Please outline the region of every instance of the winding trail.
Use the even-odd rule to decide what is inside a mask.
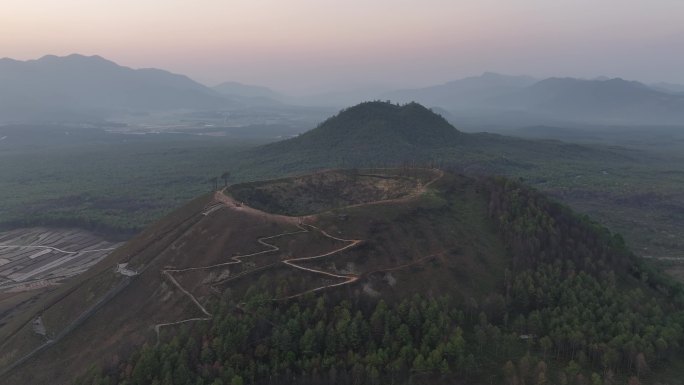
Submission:
[[[301,262],[328,257],[359,245],[363,240],[351,240],[335,237],[310,224],[303,224],[306,219],[314,220],[316,216],[291,217],[268,213],[244,205],[225,195],[222,190],[215,192],[213,201],[207,205],[201,215],[208,216],[222,208],[227,208],[248,213],[282,223],[295,225],[299,230],[266,237],[258,238],[257,242],[265,246],[266,250],[250,254],[234,256],[227,262],[208,266],[179,269],[165,269],[161,271],[164,276],[197,306],[203,315],[174,322],[155,324],[154,328],[159,344],[160,328],[198,321],[209,321],[214,316],[203,306],[199,300],[176,280],[172,273],[197,270],[203,270],[223,266],[242,263],[242,259],[279,251],[278,247],[267,242],[267,240],[291,235],[316,231],[328,238],[347,243],[347,245],[329,252],[309,257],[291,258],[252,269],[213,283],[209,287],[215,290],[214,286],[275,266],[282,263],[293,268],[338,279],[343,281],[322,286],[286,297],[269,299],[273,301],[284,301],[329,288],[352,284],[362,277],[354,274],[344,275],[310,268],[297,264]],[[88,308],[55,336],[0,370],[0,378],[45,349],[55,344],[89,318],[110,300],[115,297],[145,270],[147,266],[132,275],[117,271],[125,277],[116,286],[111,288],[95,303]],[[357,204],[352,207],[406,201],[414,198],[427,191],[428,187],[445,175],[441,170],[436,170],[437,176],[420,187],[413,193],[401,198]],[[0,248],[31,248],[55,251],[67,254],[75,254],[115,250],[116,248],[97,249],[74,252],[49,246],[29,245],[14,245],[0,244]],[[405,268],[434,258],[439,255],[430,255],[406,264],[372,272],[366,272],[362,276],[379,272],[386,272]],[[44,310],[51,308],[61,300],[77,290],[83,285],[85,280],[53,300]],[[24,326],[33,320],[29,320],[7,337],[0,347],[0,352]],[[163,238],[176,229],[169,229],[147,243],[145,248],[151,243]],[[183,226],[194,217],[188,217],[182,221]],[[250,312],[238,303],[238,308],[246,312]],[[191,228],[197,222],[193,222],[186,229]]]
[[[314,292],[334,287],[350,284],[358,280],[359,276],[354,274],[342,275],[298,265],[297,262],[313,260],[328,257],[359,245],[363,240],[350,240],[332,236],[313,225],[298,223],[297,227],[301,230],[278,234],[271,236],[258,238],[257,242],[266,247],[266,249],[255,253],[234,256],[227,262],[206,266],[177,269],[162,269],[162,274],[176,287],[195,304],[204,315],[203,317],[195,317],[173,322],[155,324],[154,329],[159,343],[160,329],[167,326],[172,326],[190,322],[211,320],[213,316],[200,302],[195,296],[186,289],[174,278],[173,273],[202,270],[243,263],[243,259],[265,254],[277,252],[281,250],[278,246],[267,242],[267,240],[304,233],[310,233],[311,229],[317,231],[326,237],[337,241],[346,242],[347,245],[325,253],[313,256],[287,259],[237,274],[227,279],[216,282],[210,285],[212,288],[219,284],[269,268],[281,263],[294,268],[343,280],[342,282],[325,285],[289,296],[280,298],[275,298],[271,300],[278,301],[292,299]]]
[[[199,321],[210,321],[214,316],[200,302],[196,297],[180,284],[172,274],[190,271],[204,270],[243,263],[243,259],[280,251],[279,247],[267,241],[272,239],[315,231],[327,238],[337,241],[346,243],[346,245],[328,252],[308,257],[289,258],[249,270],[210,284],[210,288],[216,290],[214,286],[266,269],[273,267],[281,263],[296,269],[333,278],[342,281],[324,285],[288,296],[270,299],[273,301],[282,301],[294,299],[311,293],[351,284],[359,280],[362,276],[355,274],[339,274],[304,266],[298,263],[329,257],[355,247],[364,241],[359,239],[345,239],[333,236],[321,229],[311,224],[305,224],[304,221],[315,219],[315,215],[297,217],[268,213],[246,205],[225,194],[225,188],[214,193],[213,201],[207,205],[202,215],[207,216],[212,214],[222,205],[230,209],[265,218],[284,224],[295,225],[299,230],[258,238],[257,242],[267,249],[255,253],[233,256],[226,262],[205,266],[178,269],[176,268],[164,269],[160,272],[177,288],[195,304],[204,316],[189,318],[172,322],[155,324],[154,328],[157,338],[157,345],[160,341],[160,330],[164,327]],[[428,187],[444,176],[444,172],[440,170],[435,170],[437,174],[434,178],[417,188],[415,192],[404,197],[393,199],[364,203],[348,206],[353,207],[407,201],[421,195],[427,191]],[[379,271],[389,271],[403,268],[432,259],[436,255],[431,255],[407,264]]]
[[[324,275],[340,279],[344,279],[344,281],[338,283],[326,285],[285,297],[274,299],[275,300],[284,300],[296,298],[314,292],[334,287],[350,284],[361,278],[357,275],[352,274],[346,275],[335,274],[326,271],[309,268],[299,265],[295,262],[308,261],[328,257],[332,255],[357,246],[363,241],[361,240],[352,240],[344,239],[332,236],[320,229],[312,225],[305,225],[318,231],[323,235],[331,239],[349,243],[343,247],[324,254],[308,257],[293,258],[284,260],[281,262],[287,265],[301,270]]]
[[[162,327],[177,325],[189,322],[198,321],[206,321],[211,320],[213,316],[199,301],[195,296],[188,291],[173,277],[172,273],[200,270],[204,270],[213,268],[242,263],[242,259],[264,254],[276,252],[280,250],[277,246],[266,242],[266,240],[301,233],[308,232],[304,229],[298,231],[282,233],[277,235],[266,237],[258,238],[257,242],[267,247],[267,249],[256,253],[234,256],[230,258],[230,261],[222,263],[207,266],[195,267],[180,269],[166,269],[162,270],[162,274],[175,286],[195,304],[206,317],[202,317],[186,319],[179,321],[158,324],[154,325],[154,329],[159,342],[159,334]]]

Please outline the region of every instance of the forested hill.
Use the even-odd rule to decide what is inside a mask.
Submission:
[[[444,118],[421,105],[416,103],[397,105],[387,102],[366,102],[346,109],[323,122],[318,127],[295,138],[261,147],[252,151],[253,156],[262,160],[297,164],[299,168],[303,163],[316,164],[336,163],[340,165],[364,165],[380,163],[386,161],[394,162],[399,159],[416,161],[429,159],[434,152],[457,145],[465,135],[451,125]]]
[[[316,128],[289,142],[314,145],[326,143],[345,148],[349,148],[365,141],[373,143],[379,141],[387,145],[402,145],[418,147],[440,147],[456,143],[462,135],[442,117],[416,102],[403,105],[397,105],[385,102],[365,102],[349,108],[328,119]]]
[[[507,173],[514,169],[528,169],[562,157],[564,161],[590,161],[603,162],[617,160],[624,163],[625,156],[615,154],[615,150],[599,149],[551,141],[528,140],[487,133],[466,133],[458,130],[439,114],[417,103],[410,103],[403,105],[376,101],[363,103],[343,110],[317,127],[295,138],[258,147],[241,154],[232,166],[236,176],[245,179],[273,177],[325,168],[380,167],[393,167],[409,164],[427,165],[432,164],[447,165],[484,171],[483,173]]]
[[[220,271],[199,275],[200,269],[179,275],[212,316],[196,322],[168,329],[156,345],[153,340],[130,354],[101,356],[98,366],[77,384],[678,384],[670,380],[682,374],[669,368],[679,368],[684,344],[682,289],[645,266],[624,245],[622,238],[527,187],[503,178],[483,178],[481,180],[447,173],[432,182],[424,195],[382,205],[363,205],[315,216],[315,223],[328,234],[364,240],[358,248],[307,262],[307,269],[359,274],[357,280],[282,302],[282,299],[317,280],[301,271],[270,270],[255,259],[244,281],[227,280],[215,290],[201,290]],[[254,216],[255,222],[235,223],[240,208],[223,208],[167,241],[183,244],[183,252],[168,260],[168,253],[176,253],[162,241],[153,246],[167,251],[138,267],[143,279],[134,279],[130,286],[149,285],[145,290],[126,289],[126,310],[103,307],[108,322],[77,330],[70,339],[83,342],[99,335],[118,335],[117,325],[129,317],[143,331],[147,319],[131,309],[145,305],[145,314],[166,314],[164,323],[175,319],[169,315],[185,308],[186,317],[195,316],[192,303],[177,293],[164,293],[168,301],[153,302],[161,274],[153,268],[143,269],[144,264],[163,266],[171,261],[193,267],[212,253],[225,260],[225,254],[240,251],[220,244],[214,231],[235,231],[244,236],[228,238],[245,244],[281,231],[262,214]],[[326,251],[320,234],[302,233],[279,243],[285,256],[296,250],[296,256]],[[344,175],[331,175],[330,178],[292,178],[291,187],[329,187]],[[416,171],[400,171],[393,176],[376,174],[381,171],[359,170],[358,178],[376,179],[383,185],[389,176],[403,180]],[[54,352],[35,365],[55,365]],[[273,181],[272,191],[284,189],[288,181]],[[70,368],[82,374],[83,368],[70,360]],[[250,187],[263,190],[269,182]],[[109,341],[131,347],[123,341]]]

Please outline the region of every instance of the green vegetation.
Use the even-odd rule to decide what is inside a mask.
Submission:
[[[584,139],[581,145],[551,140],[526,140],[494,134],[468,134],[457,131],[437,115],[419,105],[411,104],[400,106],[379,102],[371,102],[352,107],[322,123],[318,128],[296,138],[249,150],[233,163],[237,181],[278,177],[324,168],[353,167],[383,167],[410,164],[428,166],[437,165],[458,172],[477,175],[497,174],[523,178],[525,182],[589,215],[615,231],[624,234],[628,244],[640,255],[659,257],[681,257],[680,251],[684,246],[681,230],[684,226],[684,157],[684,142],[668,131],[646,141],[624,138],[620,129],[612,130],[613,143],[621,143],[626,147],[611,146],[610,138],[602,137],[598,145]],[[648,134],[635,137],[641,139]]]
[[[254,143],[187,135],[125,135],[109,134],[93,129],[69,129],[68,139],[64,137],[65,127],[23,128],[7,134],[8,138],[22,140],[19,145],[5,146],[0,141],[0,223],[0,227],[10,227],[43,225],[80,227],[118,238],[128,238],[169,212],[197,196],[214,188],[207,181],[209,177],[219,175],[230,165],[233,155]]]
[[[240,170],[249,170],[257,176],[272,177],[321,168],[386,166],[407,163],[422,165],[437,165],[468,174],[485,175],[497,174],[523,178],[529,184],[589,215],[625,236],[629,245],[641,255],[660,257],[681,257],[684,203],[684,143],[679,134],[666,130],[653,135],[650,127],[643,128],[640,135],[634,134],[635,128],[628,129],[629,135],[623,135],[624,130],[616,128],[604,133],[595,144],[585,138],[581,145],[551,140],[526,140],[494,134],[468,134],[457,131],[434,113],[416,104],[401,106],[373,101],[350,108],[321,124],[318,128],[296,138],[251,150],[237,163]],[[408,123],[401,125],[397,121],[403,119]],[[626,147],[615,147],[614,142]]]
[[[362,384],[449,383],[449,379],[459,378],[470,383],[493,383],[568,384],[590,383],[599,377],[601,383],[626,383],[625,379],[631,377],[647,380],[651,371],[664,364],[678,350],[683,338],[680,323],[645,330],[639,329],[641,317],[633,317],[624,324],[617,322],[617,327],[629,330],[634,322],[638,332],[581,330],[584,321],[597,325],[611,321],[611,313],[599,321],[583,319],[575,313],[591,313],[587,309],[559,301],[562,310],[550,322],[568,321],[564,330],[553,330],[550,337],[544,334],[545,317],[538,311],[516,317],[507,328],[499,319],[490,320],[484,311],[475,316],[468,307],[455,305],[449,297],[429,298],[416,295],[397,304],[387,304],[381,300],[375,304],[333,300],[326,297],[310,298],[285,306],[274,306],[254,293],[242,311],[234,311],[231,306],[215,305],[214,311],[219,315],[210,322],[182,332],[157,346],[146,345],[128,359],[118,362],[104,374],[94,373],[76,384],[260,384],[275,380],[280,384]],[[576,287],[588,278],[578,275],[574,286],[563,285],[566,297],[589,293],[586,287]],[[542,337],[526,337],[529,330],[538,331]],[[598,300],[609,299],[602,294],[590,293]]]
[[[502,178],[484,178],[471,185],[467,178],[446,177],[414,208],[403,208],[411,217],[389,213],[371,227],[379,239],[369,238],[371,248],[359,251],[377,261],[373,247],[389,247],[388,236],[405,226],[419,232],[421,219],[433,224],[436,232],[443,230],[437,212],[447,221],[464,207],[458,202],[474,191],[486,200],[487,224],[506,248],[505,256],[493,255],[506,261],[506,270],[492,288],[485,284],[465,297],[458,274],[471,273],[470,253],[451,256],[444,261],[408,273],[414,281],[432,280],[440,286],[421,285],[390,289],[402,295],[372,297],[339,290],[284,303],[270,301],[274,289],[290,285],[287,275],[274,280],[265,275],[240,298],[229,288],[209,301],[214,318],[207,323],[196,323],[177,334],[164,335],[160,345],[147,345],[79,379],[78,384],[241,384],[294,383],[367,384],[452,383],[457,380],[472,384],[504,383],[509,384],[652,384],[667,367],[680,361],[684,344],[684,299],[682,287],[647,266],[629,252],[622,238],[521,184]],[[441,281],[439,274],[448,271],[452,281]],[[375,217],[379,208],[368,208],[368,217]],[[474,223],[472,231],[482,231],[481,224]],[[478,233],[473,236],[481,242],[487,237]],[[470,211],[476,204],[468,198]],[[364,210],[361,206],[350,221]],[[388,223],[397,227],[383,230]]]
[[[228,171],[230,184],[340,167],[382,167],[406,164],[437,165],[468,174],[498,174],[524,178],[526,182],[598,220],[613,230],[624,234],[627,243],[640,255],[659,257],[681,257],[684,201],[684,145],[667,131],[644,143],[642,135],[626,142],[619,130],[601,134],[599,146],[584,138],[581,145],[548,140],[525,140],[493,134],[466,134],[458,131],[437,115],[416,104],[400,106],[372,101],[347,109],[323,123],[316,129],[293,139],[265,146],[218,137],[190,135],[118,135],[84,129],[69,128],[69,137],[55,135],[65,128],[27,128],[8,132],[6,127],[0,131],[9,138],[0,143],[0,226],[77,225],[112,236],[129,237],[184,202],[213,187],[210,178],[217,177],[217,185],[227,182],[219,176]],[[21,146],[9,145],[14,137],[27,130]],[[668,149],[665,154],[654,152],[662,145]],[[628,147],[609,147],[609,143],[620,143]]]
[[[491,190],[490,213],[497,222],[514,257],[512,269],[514,278],[505,283],[511,304],[519,313],[513,320],[521,332],[534,336],[545,355],[552,351],[557,358],[565,358],[578,367],[600,368],[606,375],[629,373],[638,377],[654,369],[667,358],[680,355],[684,336],[684,294],[682,287],[638,260],[625,246],[622,237],[615,235],[585,218],[577,218],[565,207],[549,202],[519,185],[500,179]]]
[[[332,301],[326,297],[311,297],[288,306],[274,306],[254,291],[242,312],[235,312],[231,306],[216,305],[214,310],[219,314],[212,322],[196,328],[191,333],[185,332],[158,346],[146,346],[127,361],[122,361],[105,377],[80,383],[165,384],[196,384],[200,381],[207,384],[267,383],[271,378],[281,384],[308,383],[348,384],[355,383],[379,384],[384,383],[404,383],[409,376],[437,378],[455,373],[475,375],[483,365],[479,359],[489,354],[466,341],[462,327],[470,325],[464,312],[452,307],[452,301],[446,298],[428,300],[417,295],[396,305],[388,306],[383,300],[376,304],[353,304],[349,301]],[[520,344],[516,336],[507,336],[508,346],[499,350],[504,356]]]

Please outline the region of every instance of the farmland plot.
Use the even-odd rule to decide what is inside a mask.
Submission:
[[[79,274],[103,258],[120,244],[106,241],[99,237],[83,230],[68,229],[29,228],[9,231],[0,233],[0,292],[12,292],[32,290],[55,284],[66,278]]]

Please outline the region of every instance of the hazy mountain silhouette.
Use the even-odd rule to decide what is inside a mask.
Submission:
[[[661,83],[656,83],[651,85],[651,87],[659,91],[670,93],[679,94],[684,95],[684,85],[664,82],[659,82]]]
[[[385,94],[383,98],[401,102],[414,101],[430,106],[443,108],[465,121],[472,122],[480,121],[489,124],[515,124],[519,122],[524,125],[535,124],[561,124],[565,122],[583,122],[619,124],[684,124],[684,95],[676,94],[677,87],[669,84],[667,89],[650,87],[638,82],[601,77],[591,80],[568,78],[551,78],[539,81],[525,76],[510,76],[486,73],[481,76],[463,79],[436,86],[417,89],[396,91]]]
[[[157,69],[133,69],[121,66],[98,56],[84,56],[75,54],[66,57],[46,56],[36,60],[20,61],[9,59],[0,59],[0,120],[24,120],[63,119],[90,117],[103,117],[121,113],[136,113],[161,110],[218,108],[226,105],[227,101],[214,91],[184,76]]]
[[[213,87],[213,90],[224,96],[233,98],[246,99],[256,104],[276,104],[286,99],[286,96],[274,91],[267,87],[262,86],[250,85],[232,81],[228,81]]]
[[[382,95],[382,99],[388,99],[399,102],[408,102],[415,101],[427,105],[441,107],[452,110],[459,110],[483,107],[484,102],[493,97],[512,92],[535,83],[536,79],[526,76],[511,76],[498,74],[490,72],[486,72],[480,76],[466,78],[439,85],[415,89],[407,89],[390,92]]]
[[[641,83],[618,78],[606,80],[584,80],[569,78],[550,78],[515,92],[490,99],[491,106],[496,109],[525,111],[558,119],[589,122],[638,124],[639,123],[684,123],[684,97],[657,91]]]
[[[566,122],[609,124],[684,124],[684,95],[683,86],[661,83],[650,87],[638,82],[601,77],[590,80],[567,78],[551,78],[539,81],[527,76],[510,76],[487,72],[479,76],[462,79],[431,87],[384,92],[376,88],[325,94],[304,98],[288,98],[265,87],[226,82],[211,89],[184,76],[157,69],[131,69],[97,56],[86,56],[74,54],[66,57],[46,56],[37,60],[21,61],[0,58],[0,122],[17,121],[50,121],[98,119],[122,115],[177,110],[209,110],[280,105],[284,102],[315,105],[347,105],[374,98],[405,103],[413,101],[450,112],[450,120],[468,125],[513,125],[562,124]]]

